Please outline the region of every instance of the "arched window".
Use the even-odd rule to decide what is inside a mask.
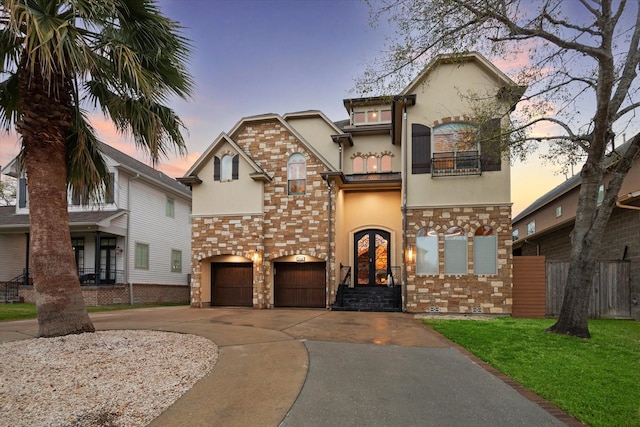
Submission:
[[[474,274],[482,274],[493,275],[497,274],[497,236],[492,227],[485,225],[478,227],[474,235],[473,247],[474,259]]]
[[[358,156],[353,159],[353,172],[354,174],[359,173],[364,173],[364,158]]]
[[[304,156],[298,152],[289,157],[287,166],[288,194],[291,195],[304,195],[306,186],[306,160]]]
[[[463,229],[457,225],[446,230],[444,241],[444,273],[451,275],[466,275],[468,272],[467,241],[467,237]]]
[[[438,236],[436,231],[432,228],[421,228],[416,235],[416,274],[427,275],[438,275]]]
[[[221,159],[221,175],[220,177],[222,181],[227,181],[232,179],[233,156],[226,154]]]
[[[383,155],[381,158],[381,165],[380,172],[391,172],[392,170],[392,159],[390,155]]]
[[[372,155],[367,158],[367,173],[373,173],[378,171],[378,159],[376,156]]]

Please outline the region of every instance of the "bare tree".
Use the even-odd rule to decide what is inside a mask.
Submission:
[[[501,0],[383,0],[370,3],[373,24],[387,18],[396,30],[382,59],[372,64],[358,83],[360,92],[392,92],[436,54],[478,51],[495,60],[508,61],[517,82],[528,89],[516,112],[517,120],[507,136],[512,154],[524,156],[545,142],[554,157],[569,165],[582,162],[580,191],[574,228],[571,235],[570,265],[562,309],[558,320],[548,331],[586,338],[590,337],[587,318],[590,287],[600,251],[602,237],[623,181],[640,149],[640,134],[633,126],[639,101],[637,72],[640,61],[640,2],[620,0],[551,0],[539,1]],[[553,124],[554,134],[541,136],[532,134],[531,130],[542,124]],[[602,203],[598,206],[598,191],[606,171],[611,175]],[[636,134],[627,145],[615,147],[616,134]],[[605,164],[606,154],[612,150],[616,162]]]
[[[3,179],[0,175],[0,206],[10,206],[15,205],[16,199],[16,186],[15,179],[8,177]]]

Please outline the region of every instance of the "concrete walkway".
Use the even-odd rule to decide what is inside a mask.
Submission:
[[[149,329],[197,334],[215,342],[219,348],[219,358],[213,370],[149,425],[154,427],[195,426],[458,426],[556,426],[580,424],[554,407],[488,367],[477,359],[404,313],[360,313],[317,310],[260,310],[228,308],[192,309],[188,307],[164,307],[94,313],[90,317],[97,329]],[[0,323],[0,342],[31,338],[38,333],[35,319]]]

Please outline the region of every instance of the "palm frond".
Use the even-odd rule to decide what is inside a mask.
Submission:
[[[7,133],[14,126],[19,117],[20,106],[18,86],[18,78],[17,74],[9,74],[5,81],[0,82],[0,125]]]
[[[67,180],[72,191],[87,192],[96,200],[100,200],[103,195],[103,191],[109,184],[109,172],[100,148],[100,143],[93,129],[88,122],[85,112],[79,111],[74,117],[73,128],[67,139]]]

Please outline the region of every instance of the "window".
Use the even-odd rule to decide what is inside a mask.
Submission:
[[[377,172],[378,166],[378,160],[376,156],[372,155],[368,157],[367,158],[367,165],[366,163],[367,169],[367,173],[372,173]]]
[[[221,181],[227,181],[232,179],[232,167],[233,157],[230,155],[224,155],[221,159],[221,178],[220,176]]]
[[[416,239],[416,273],[424,275],[438,275],[438,236],[436,231],[432,228],[422,228],[417,232]]]
[[[476,230],[473,243],[474,265],[474,274],[481,274],[493,275],[497,274],[497,237],[492,227],[483,225]]]
[[[237,180],[239,175],[239,155],[225,154],[221,157],[214,157],[214,181],[228,181]]]
[[[140,269],[149,269],[149,244],[137,243],[135,245],[135,268]]]
[[[560,206],[559,205],[556,209],[556,217],[560,217],[562,214],[562,207]]]
[[[464,231],[461,227],[455,226],[448,229],[445,234],[444,245],[444,273],[451,275],[465,275],[468,273],[467,250],[467,237]]]
[[[527,224],[527,235],[530,235],[535,233],[536,229],[535,224],[535,219]]]
[[[354,174],[359,173],[364,173],[364,160],[362,157],[358,156],[353,159],[353,172]]]
[[[167,197],[166,202],[165,213],[167,217],[174,218],[175,216],[175,204],[174,199],[168,198]]]
[[[391,172],[392,170],[392,159],[390,155],[383,155],[381,158],[381,167],[380,171],[383,172]]]
[[[512,240],[515,241],[519,239],[519,230],[517,229],[513,229],[512,234]]]
[[[467,173],[480,173],[480,161],[478,144],[474,140],[474,130],[471,125],[463,123],[448,123],[434,128],[433,159],[433,174],[448,175],[455,171],[464,171]]]
[[[178,250],[172,250],[171,253],[171,272],[181,272],[182,268],[182,252]]]
[[[291,155],[288,161],[287,169],[288,177],[288,195],[305,195],[306,179],[306,159],[301,153],[296,153]]]
[[[597,204],[599,207],[602,203],[604,199],[604,195],[605,189],[603,184],[602,184],[599,186],[597,199]]]
[[[387,123],[391,122],[391,108],[372,108],[365,111],[359,111],[353,112],[353,124],[374,124]]]

